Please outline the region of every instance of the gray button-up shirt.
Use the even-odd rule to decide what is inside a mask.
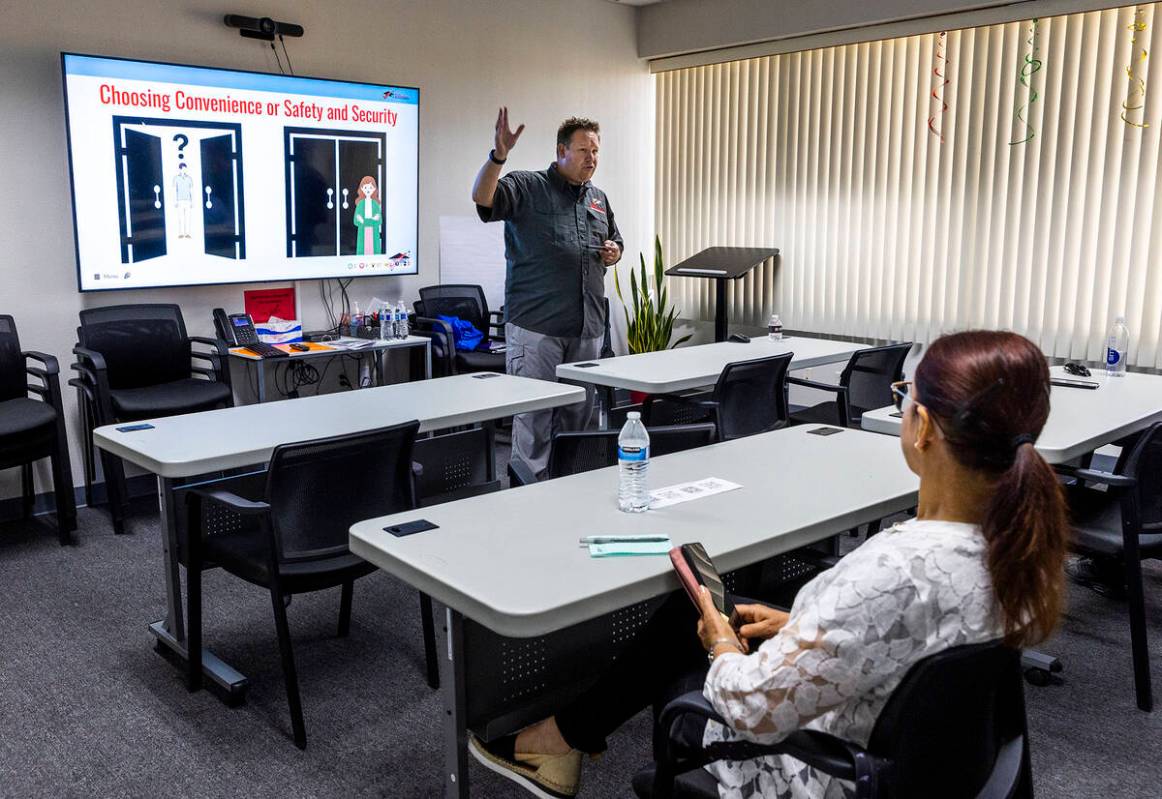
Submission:
[[[505,321],[547,336],[597,338],[604,334],[604,265],[600,256],[601,245],[608,239],[624,246],[605,193],[588,182],[576,187],[560,176],[555,164],[543,171],[512,171],[499,180],[491,208],[476,206],[482,221],[505,221],[506,266]]]

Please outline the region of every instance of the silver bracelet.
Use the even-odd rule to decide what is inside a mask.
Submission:
[[[728,638],[720,638],[712,642],[707,653],[709,662],[713,663],[715,656],[714,649],[720,645],[729,645],[735,648],[738,654],[742,654],[742,650],[737,640]]]

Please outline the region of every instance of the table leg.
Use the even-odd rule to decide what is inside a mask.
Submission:
[[[482,428],[486,431],[486,452],[487,462],[486,479],[490,482],[497,479],[496,470],[496,453],[495,449],[496,431],[497,424],[496,420],[488,420],[481,424]]]
[[[165,574],[167,613],[165,621],[165,628],[176,640],[184,642],[185,636],[184,618],[182,609],[181,582],[175,514],[175,506],[172,479],[157,477],[160,520],[163,536],[163,552],[165,564]]]
[[[432,364],[431,339],[425,339],[425,379],[432,379]]]
[[[167,614],[164,620],[148,625],[159,646],[165,647],[183,669],[187,656],[185,622],[182,607],[181,578],[175,512],[174,487],[173,480],[158,476],[160,522],[163,533],[163,555],[165,567]],[[228,704],[236,704],[244,698],[248,683],[247,678],[204,648],[202,658],[204,677],[221,689]]]
[[[466,715],[466,655],[464,649],[463,616],[450,608],[445,608],[446,657],[440,657],[441,689],[444,711],[444,771],[443,796],[467,799],[469,791]]]
[[[384,347],[376,350],[374,355],[375,375],[375,386],[384,386],[385,364],[384,362],[388,348]]]
[[[254,364],[257,374],[257,399],[260,404],[264,402],[266,397],[265,376],[265,371],[262,360],[256,360]]]

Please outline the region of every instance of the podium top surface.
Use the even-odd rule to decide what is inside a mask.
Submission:
[[[771,247],[710,247],[666,270],[666,275],[727,279],[739,279],[765,260],[779,254],[779,249]]]

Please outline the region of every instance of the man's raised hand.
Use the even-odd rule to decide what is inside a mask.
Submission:
[[[496,124],[494,152],[497,158],[503,160],[507,157],[508,152],[513,148],[525,128],[525,124],[520,124],[514,133],[510,126],[507,107],[500,107]]]

